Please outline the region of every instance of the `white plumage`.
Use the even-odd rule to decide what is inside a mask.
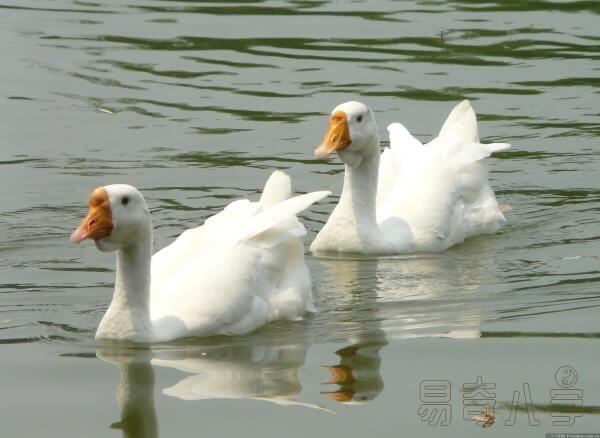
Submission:
[[[343,192],[339,203],[311,246],[311,250],[366,253],[399,253],[415,251],[441,251],[474,235],[497,232],[506,221],[488,181],[487,167],[483,159],[498,151],[508,149],[510,145],[503,143],[483,144],[479,142],[476,117],[471,105],[465,100],[453,109],[436,138],[424,145],[412,136],[402,124],[394,123],[388,126],[390,145],[381,155],[375,120],[371,109],[358,102],[349,102],[336,107],[332,114],[344,114],[349,140],[339,144],[339,136],[327,134],[316,152],[320,157],[337,151],[346,166]],[[342,132],[343,128],[330,125],[330,131]]]
[[[117,250],[117,275],[113,300],[99,326],[96,337],[103,339],[117,339],[145,342],[165,341],[181,337],[247,333],[273,320],[301,318],[306,312],[314,311],[309,273],[305,263],[302,239],[306,231],[295,215],[330,193],[316,192],[290,198],[291,186],[289,176],[276,170],[267,182],[260,201],[239,200],[231,203],[221,212],[205,221],[204,225],[184,232],[174,242],[151,257],[152,229],[146,205],[141,193],[131,186],[115,185],[103,187],[108,196],[113,226],[111,234],[95,241],[100,250]],[[81,241],[83,224],[73,234],[72,240]],[[121,205],[127,197],[127,205]]]

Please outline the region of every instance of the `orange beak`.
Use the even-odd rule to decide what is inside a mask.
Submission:
[[[97,188],[90,197],[88,204],[88,214],[82,221],[77,229],[71,234],[70,239],[72,243],[78,243],[86,239],[90,239],[97,240],[101,238],[109,236],[113,228],[112,215],[108,194],[104,188]]]
[[[354,391],[350,390],[343,390],[339,389],[341,390],[330,392],[321,392],[321,394],[325,395],[331,399],[331,400],[342,403],[346,403],[352,401],[354,395]]]
[[[314,151],[316,158],[324,158],[349,146],[352,142],[347,122],[347,116],[345,112],[341,111],[336,111],[330,118],[327,131],[320,145]]]
[[[324,384],[329,384],[348,385],[357,382],[353,374],[353,371],[350,367],[341,365],[335,366],[322,366],[322,368],[327,368],[330,372],[331,380],[324,382],[320,382]]]

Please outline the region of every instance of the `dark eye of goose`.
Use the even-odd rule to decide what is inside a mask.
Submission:
[[[363,117],[362,115],[358,115],[356,120],[357,120],[358,123],[362,122]]]
[[[128,205],[129,201],[129,197],[127,196],[123,196],[121,199],[121,204],[124,206]]]

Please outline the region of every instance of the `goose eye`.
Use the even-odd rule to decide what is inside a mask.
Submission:
[[[360,123],[361,121],[362,123],[363,117],[362,115],[358,115],[356,120],[358,120],[356,121]]]
[[[121,199],[121,204],[124,206],[128,205],[129,201],[129,197],[127,196],[123,196]]]

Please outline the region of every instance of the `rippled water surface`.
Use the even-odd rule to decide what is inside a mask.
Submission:
[[[599,325],[600,287],[598,212],[600,208],[600,95],[600,3],[593,1],[235,1],[223,2],[130,0],[126,1],[0,0],[0,353],[0,417],[3,436],[109,437],[234,436],[422,436],[435,435],[474,436],[483,432],[473,421],[465,421],[471,393],[462,386],[479,377],[494,384],[496,422],[484,432],[496,436],[541,436],[546,432],[598,432],[600,428]],[[111,297],[115,261],[90,245],[69,245],[68,236],[83,215],[87,194],[96,186],[117,182],[133,183],[144,192],[152,212],[157,247],[164,246],[185,228],[197,225],[235,198],[257,196],[272,168],[286,169],[299,192],[330,188],[335,195],[303,214],[310,242],[336,203],[344,171],[338,160],[314,161],[311,151],[323,133],[329,111],[344,100],[360,99],[374,108],[383,139],[388,122],[401,121],[422,141],[434,136],[453,105],[465,97],[471,99],[479,117],[482,140],[512,142],[513,148],[489,160],[492,183],[501,201],[512,206],[507,227],[498,235],[473,239],[444,253],[391,258],[318,258],[308,255],[319,313],[299,323],[276,323],[245,337],[183,341],[148,349],[98,344],[92,335]],[[417,413],[423,404],[432,407],[419,382],[432,379],[449,381],[451,425],[428,426]],[[553,426],[551,413],[572,415],[555,400],[570,400],[583,415],[571,426]],[[555,371],[566,364],[578,372],[575,382],[555,381]],[[508,426],[514,391],[521,393],[514,426]],[[524,382],[532,395],[528,420]]]

